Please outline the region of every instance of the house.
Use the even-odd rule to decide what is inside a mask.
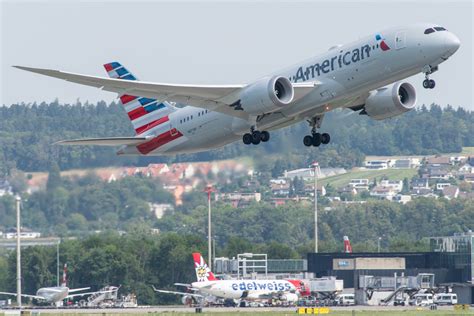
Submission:
[[[394,168],[405,169],[414,168],[418,168],[421,164],[420,159],[418,158],[404,158],[400,159],[396,159],[394,163]]]
[[[450,163],[453,164],[458,164],[466,162],[468,158],[465,156],[453,156],[449,157],[450,159]]]
[[[410,195],[405,195],[397,194],[397,195],[393,197],[393,201],[403,204],[405,204],[411,201],[412,200],[412,196]]]
[[[367,169],[371,169],[380,170],[385,169],[392,168],[394,164],[391,160],[387,159],[383,159],[379,160],[369,160],[365,162],[365,166]]]
[[[299,168],[301,169],[297,169],[289,171],[285,171],[284,174],[284,178],[289,179],[294,179],[295,177],[300,178],[301,178],[304,180],[309,180],[314,178],[314,168]]]
[[[436,186],[436,190],[441,191],[445,188],[451,186],[451,183],[441,182],[439,183],[437,183]]]
[[[9,195],[13,195],[12,187],[11,187],[9,182],[6,180],[0,180],[0,196]]]
[[[24,227],[23,226],[20,230],[20,239],[26,239],[39,238],[41,237],[41,233],[33,231],[31,229]],[[12,239],[17,238],[17,235],[16,228],[12,228],[5,234],[5,238],[8,239]]]
[[[410,191],[410,195],[413,197],[425,197],[434,198],[438,198],[438,195],[434,194],[432,189],[428,188],[421,188],[419,189],[412,189],[414,190]]]
[[[469,164],[465,163],[467,164],[462,165],[458,170],[458,173],[461,174],[467,174],[474,173],[473,170],[474,172],[474,167]]]
[[[429,179],[425,178],[417,178],[413,180],[412,179],[411,185],[413,189],[428,189],[430,188],[429,183]]]
[[[431,167],[428,172],[429,172],[429,178],[432,179],[438,179],[447,180],[453,177],[452,173],[446,168],[442,167]]]
[[[380,180],[379,186],[390,188],[397,193],[402,191],[403,189],[403,181],[401,180],[382,180],[381,182]]]
[[[369,189],[369,179],[351,179],[348,185],[354,188],[358,191],[367,190]]]
[[[464,181],[468,182],[469,183],[474,183],[474,173],[470,174],[468,174],[464,175]]]
[[[382,199],[392,200],[393,198],[398,192],[394,190],[394,189],[390,187],[380,186],[375,186],[370,192],[370,196]]]
[[[273,195],[283,196],[287,196],[289,194],[290,190],[290,183],[283,179],[280,179],[283,181],[270,183],[271,190]]]
[[[172,211],[174,208],[172,204],[163,204],[153,203],[149,203],[149,206],[151,211],[155,216],[157,219],[161,219],[164,215],[166,211]]]
[[[261,201],[261,193],[255,192],[257,193],[243,193],[236,192],[232,193],[226,193],[216,194],[216,200],[221,200],[230,202],[234,207],[243,207],[247,205],[252,201],[259,202]]]
[[[443,166],[441,165],[447,166],[452,164],[450,158],[450,157],[443,156],[439,156],[437,157],[430,157],[426,159],[426,164],[429,165],[434,165]]]
[[[304,185],[304,191],[306,195],[314,196],[314,184]],[[326,194],[326,190],[324,186],[319,184],[318,185],[317,192],[318,196],[325,196]]]
[[[456,186],[447,186],[449,187],[444,187],[442,191],[445,198],[449,200],[456,198],[459,196],[459,188]]]

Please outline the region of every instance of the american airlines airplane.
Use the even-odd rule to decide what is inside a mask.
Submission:
[[[67,285],[67,265],[65,264],[64,266],[62,283],[61,286],[55,287],[47,287],[41,288],[37,290],[36,295],[21,294],[22,297],[31,298],[41,300],[47,303],[58,305],[65,299],[81,296],[89,295],[97,293],[106,293],[103,291],[71,294],[69,293],[78,292],[90,289],[90,287],[82,288],[70,289]],[[17,293],[1,292],[0,291],[0,295],[6,295],[17,296]],[[105,291],[108,292],[113,292],[111,291]]]
[[[306,296],[310,295],[309,286],[300,280],[218,280],[206,263],[200,253],[193,253],[193,257],[197,281],[190,284],[183,284],[179,283],[175,284],[186,286],[193,291],[199,291],[206,295],[210,295],[227,299],[258,300],[263,300],[276,299],[290,303],[294,303],[298,300],[300,296]],[[205,297],[201,294],[159,290],[153,287],[156,292],[172,294],[183,295],[183,302],[187,302],[189,297],[198,300]]]
[[[17,66],[17,68],[117,93],[136,132],[134,137],[93,138],[61,141],[65,145],[88,145],[121,146],[117,153],[121,155],[162,155],[199,152],[216,148],[241,139],[245,145],[270,141],[270,132],[306,120],[310,127],[310,134],[303,137],[304,146],[319,146],[330,142],[330,134],[319,132],[325,113],[338,108],[348,108],[377,120],[387,119],[414,109],[416,101],[416,91],[412,85],[401,80],[420,73],[425,73],[424,88],[433,89],[436,82],[429,76],[438,70],[440,65],[456,52],[461,45],[458,37],[441,26],[433,24],[416,24],[377,31],[350,44],[332,46],[328,51],[247,84],[211,85],[155,83],[141,81],[119,62],[112,62],[104,65],[110,78],[97,77],[54,70]],[[187,105],[177,108],[176,102]]]

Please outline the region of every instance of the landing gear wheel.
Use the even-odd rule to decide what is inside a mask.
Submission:
[[[436,84],[434,80],[430,79],[432,80],[429,80],[429,88],[432,89],[434,88]]]
[[[316,147],[320,146],[322,141],[322,135],[319,133],[315,133],[314,135],[313,133],[312,141],[312,145]]]
[[[251,136],[252,138],[252,144],[257,145],[260,143],[261,139],[261,133],[258,131],[254,131]]]
[[[265,131],[263,131],[259,134],[261,134],[260,137],[261,135],[261,140],[262,142],[266,142],[269,141],[270,137],[270,136],[269,132]]]
[[[430,81],[429,79],[425,79],[423,82],[423,87],[426,89],[430,89],[431,83],[430,85]]]
[[[303,139],[303,141],[304,145],[308,147],[312,146],[313,141],[313,137],[309,135],[306,135]]]
[[[327,133],[323,133],[321,136],[321,143],[324,144],[328,144],[330,141],[330,135]]]
[[[252,143],[252,135],[249,133],[245,133],[247,134],[244,134],[242,139],[244,144],[248,145]]]

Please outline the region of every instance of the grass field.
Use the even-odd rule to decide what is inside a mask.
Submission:
[[[351,179],[369,179],[370,182],[375,178],[379,179],[384,176],[392,180],[402,180],[405,178],[411,179],[417,173],[417,169],[396,169],[374,170],[365,170],[357,169],[344,174],[337,175],[325,178],[317,181],[323,185],[327,185],[329,183],[334,187],[338,188],[348,184]]]

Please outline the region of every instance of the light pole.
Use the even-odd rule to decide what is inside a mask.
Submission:
[[[16,197],[16,204],[17,236],[17,269],[17,303],[20,309],[21,309],[22,304],[21,295],[21,248],[20,239],[21,235],[20,214],[20,206],[21,198],[18,194]]]
[[[381,245],[380,245],[382,237],[378,237],[378,243],[377,244],[378,252],[379,254],[381,249]]]
[[[212,248],[211,229],[211,194],[214,190],[212,186],[213,185],[207,185],[205,191],[207,193],[208,197],[208,263],[209,267],[213,268],[212,257]]]
[[[317,198],[317,180],[319,168],[319,164],[317,162],[313,162],[312,167],[313,165],[314,171],[314,236],[315,240],[314,251],[316,253],[318,253],[318,219]]]

